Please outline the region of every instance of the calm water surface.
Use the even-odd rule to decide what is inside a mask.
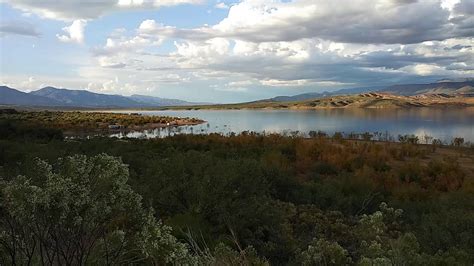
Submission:
[[[220,133],[225,135],[232,132],[239,133],[245,131],[288,134],[295,131],[305,134],[311,131],[323,131],[330,134],[337,132],[351,133],[376,132],[387,132],[396,138],[399,134],[414,134],[420,137],[427,135],[449,142],[453,137],[462,137],[467,141],[474,142],[474,108],[445,109],[413,108],[409,109],[376,110],[372,109],[333,109],[300,111],[302,110],[178,110],[156,111],[118,111],[125,113],[140,113],[146,115],[189,117],[199,118],[208,122],[199,125],[150,130],[141,132],[118,133],[112,136],[123,137],[152,138],[187,133],[199,134]]]

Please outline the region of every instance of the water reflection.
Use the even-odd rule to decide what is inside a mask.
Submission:
[[[233,132],[238,133],[245,131],[252,131],[262,133],[285,133],[297,131],[303,134],[307,134],[311,131],[324,131],[330,134],[337,132],[343,132],[347,133],[354,132],[360,133],[367,132],[389,132],[393,137],[402,134],[414,134],[422,138],[425,134],[448,142],[454,137],[462,137],[467,141],[474,141],[474,108],[442,109],[418,108],[410,109],[334,109],[301,111],[297,110],[196,110],[164,111],[132,111],[148,115],[154,115],[188,117],[193,117],[205,120],[208,123],[192,126],[174,127],[136,132],[119,133],[111,135],[117,137],[150,138],[171,136],[177,134],[201,134],[218,133],[227,135]]]

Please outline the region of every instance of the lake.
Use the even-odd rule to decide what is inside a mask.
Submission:
[[[153,138],[187,133],[198,134],[220,133],[226,135],[232,132],[239,133],[246,131],[287,134],[297,131],[301,134],[307,134],[311,131],[323,131],[329,134],[337,132],[352,133],[377,132],[391,135],[393,141],[400,134],[414,134],[422,138],[425,134],[440,139],[445,142],[449,142],[455,137],[462,137],[467,141],[474,142],[474,108],[457,108],[453,109],[435,108],[387,109],[335,109],[313,110],[177,110],[155,111],[113,111],[127,113],[140,113],[146,115],[151,115],[185,117],[194,117],[207,121],[206,123],[194,126],[175,127],[137,132],[119,133],[111,135],[118,137]]]

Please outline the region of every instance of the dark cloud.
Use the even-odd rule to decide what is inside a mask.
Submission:
[[[161,0],[151,1],[134,2],[130,4],[119,5],[119,0],[34,0],[2,0],[5,2],[16,8],[48,18],[69,21],[80,19],[94,19],[108,13],[126,10],[155,9],[164,6],[170,6],[188,3],[189,4],[197,4],[201,2],[201,0],[175,0],[159,1]]]
[[[470,48],[473,46],[469,45],[462,45],[459,44],[455,45],[449,48],[445,48],[445,50],[458,50]]]
[[[426,56],[419,54],[403,54],[397,53],[400,51],[377,51],[370,53],[366,54],[360,57],[357,61],[360,66],[373,68],[377,67],[381,67],[396,70],[410,65],[417,64],[430,64],[445,65],[453,63],[464,59],[459,55],[446,55],[430,56]]]
[[[465,0],[461,1],[454,6],[454,13],[457,15],[466,16],[470,15],[474,15],[474,1],[468,0]]]
[[[236,54],[230,53],[226,56],[213,60],[201,62],[195,67],[213,71],[218,71],[226,73],[241,74],[257,80],[272,80],[295,81],[301,80],[322,81],[331,81],[337,83],[365,85],[375,85],[387,83],[406,82],[418,82],[450,76],[469,75],[467,71],[471,71],[474,60],[471,47],[464,44],[469,42],[469,40],[459,40],[459,44],[453,45],[458,41],[454,40],[447,42],[435,42],[428,44],[396,45],[381,45],[378,49],[371,51],[363,51],[349,56],[324,49],[313,48],[307,51],[308,56],[301,60],[290,60],[285,56],[278,56],[283,50],[288,54],[292,54],[289,48],[282,48],[277,46],[271,47],[266,50],[258,50],[263,48],[255,48],[254,54]],[[466,51],[461,52],[450,47],[465,47]],[[180,60],[193,60],[183,55]],[[314,43],[311,44],[307,47],[314,47]],[[273,50],[273,54],[268,53]]]
[[[20,35],[25,36],[38,37],[41,35],[37,30],[34,25],[24,21],[9,21],[7,22],[2,22],[0,25],[0,35]]]

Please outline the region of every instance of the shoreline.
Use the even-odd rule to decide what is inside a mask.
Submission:
[[[148,124],[137,126],[137,125],[129,127],[117,129],[102,128],[90,129],[85,128],[73,129],[63,129],[63,134],[68,137],[82,135],[86,136],[92,134],[105,135],[119,133],[128,133],[136,131],[138,132],[142,131],[159,129],[177,127],[189,126],[193,126],[205,123],[207,122],[201,119],[200,122],[184,121],[179,121],[173,124],[162,124],[156,123]]]
[[[136,113],[125,114],[121,113],[88,111],[20,111],[13,109],[0,109],[0,119],[10,123],[16,123],[21,125],[28,124],[53,129],[61,130],[65,135],[86,134],[105,134],[109,133],[138,131],[151,130],[159,128],[187,126],[191,126],[201,124],[207,122],[201,119],[189,117],[153,116],[149,116]]]

